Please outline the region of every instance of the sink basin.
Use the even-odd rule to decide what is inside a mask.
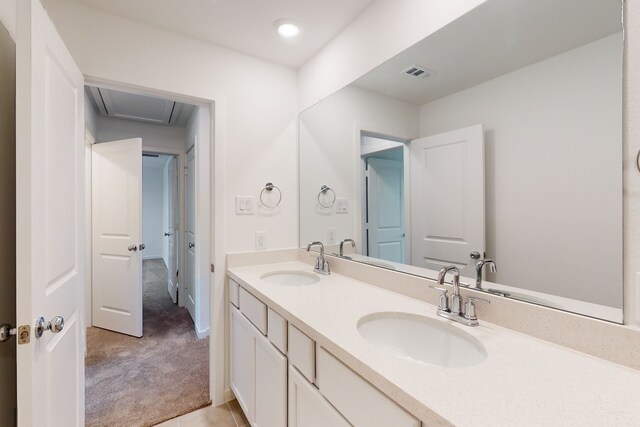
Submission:
[[[370,343],[394,356],[411,361],[442,366],[452,368],[460,368],[472,366],[482,363],[487,357],[486,349],[478,340],[469,334],[443,321],[413,314],[405,313],[384,312],[367,315],[360,319],[357,326],[360,334]]]
[[[318,282],[320,280],[317,274],[306,272],[293,270],[291,271],[276,271],[265,274],[260,278],[264,281],[271,284],[287,286],[302,286],[311,285]]]

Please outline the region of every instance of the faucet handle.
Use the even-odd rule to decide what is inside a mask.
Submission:
[[[475,307],[474,302],[478,302],[486,304],[492,303],[486,299],[478,297],[469,296],[465,304],[465,310],[464,317],[469,320],[478,320],[475,311]]]
[[[442,311],[449,311],[448,301],[448,297],[447,295],[448,289],[441,287],[433,285],[429,285],[429,287],[433,289],[441,292],[439,299],[438,309]]]

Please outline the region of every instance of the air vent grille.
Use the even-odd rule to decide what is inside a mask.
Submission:
[[[417,66],[418,65],[413,65],[409,67],[402,71],[402,73],[412,77],[424,78],[428,77],[433,74],[433,72],[423,67]]]

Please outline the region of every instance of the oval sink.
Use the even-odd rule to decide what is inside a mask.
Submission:
[[[478,340],[469,334],[443,321],[407,313],[398,313],[388,312],[370,314],[360,319],[357,326],[360,334],[370,343],[397,357],[412,361],[454,368],[469,367],[483,362],[487,356],[486,349]]]
[[[276,271],[265,274],[260,278],[264,281],[271,284],[287,286],[304,286],[313,284],[318,282],[319,278],[317,274],[294,270],[290,271]]]

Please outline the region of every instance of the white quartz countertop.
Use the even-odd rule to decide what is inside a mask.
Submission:
[[[312,266],[298,261],[230,268],[227,274],[248,290],[425,423],[441,424],[443,419],[457,426],[553,426],[619,426],[640,425],[640,372],[494,325],[480,320],[480,326],[472,328],[435,316],[436,306],[335,273],[328,276],[318,275],[320,282],[305,286],[285,286],[266,283],[261,278],[265,273],[286,270],[312,271]],[[488,354],[487,360],[475,366],[462,368],[448,368],[402,359],[391,355],[367,342],[357,331],[357,322],[361,317],[378,312],[401,312],[417,314],[447,322],[473,336],[483,344]]]

